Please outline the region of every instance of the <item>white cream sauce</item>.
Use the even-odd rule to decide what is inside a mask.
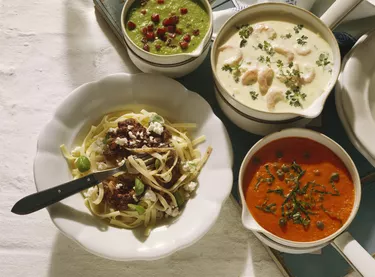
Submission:
[[[333,57],[332,50],[327,42],[319,35],[306,26],[301,26],[299,22],[280,20],[266,20],[259,22],[253,22],[239,30],[251,30],[250,34],[242,47],[240,47],[242,39],[240,35],[240,31],[236,29],[229,36],[226,42],[218,48],[216,72],[221,83],[232,96],[245,105],[258,110],[276,112],[292,112],[298,109],[309,107],[323,92],[329,83],[331,77],[333,65]],[[296,99],[298,103],[293,102],[292,98]]]

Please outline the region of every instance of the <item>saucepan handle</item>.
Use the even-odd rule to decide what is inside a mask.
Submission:
[[[355,270],[362,276],[367,277],[373,277],[375,270],[375,260],[357,241],[353,238],[349,232],[345,232],[340,235],[331,243],[334,248],[340,253],[353,268]]]
[[[331,30],[335,29],[340,22],[356,7],[364,0],[336,0],[329,8],[320,18]]]

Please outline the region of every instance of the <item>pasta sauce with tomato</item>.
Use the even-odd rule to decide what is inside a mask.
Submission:
[[[306,242],[322,239],[336,232],[347,220],[352,210],[354,201],[354,186],[351,176],[343,162],[328,148],[309,139],[292,137],[280,139],[272,142],[265,146],[257,152],[249,163],[244,178],[246,204],[255,220],[265,229],[277,236],[291,241]]]

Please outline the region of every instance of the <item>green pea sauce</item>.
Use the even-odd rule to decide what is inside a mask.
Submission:
[[[136,0],[129,10],[125,23],[126,31],[131,40],[138,46],[146,51],[156,54],[163,55],[169,55],[192,52],[200,45],[209,28],[209,15],[199,0],[166,0],[162,1],[154,0]],[[163,20],[172,16],[178,16],[178,22],[175,26],[176,31],[172,32],[168,31],[168,26],[163,26]],[[165,28],[166,32],[163,38],[158,37],[157,28]],[[148,30],[149,40],[144,32],[148,25],[153,25],[153,31]],[[159,21],[152,20],[152,15],[159,14]],[[129,21],[135,24],[132,28],[128,26]],[[154,39],[150,39],[150,33],[154,33]]]

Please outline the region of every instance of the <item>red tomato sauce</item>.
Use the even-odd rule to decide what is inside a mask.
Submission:
[[[325,238],[338,230],[347,220],[352,210],[355,196],[353,181],[344,163],[328,148],[314,141],[304,138],[297,138],[293,137],[276,140],[265,146],[257,152],[247,166],[243,182],[246,202],[251,213],[257,222],[264,228],[275,235],[288,240],[303,242],[313,241]]]

